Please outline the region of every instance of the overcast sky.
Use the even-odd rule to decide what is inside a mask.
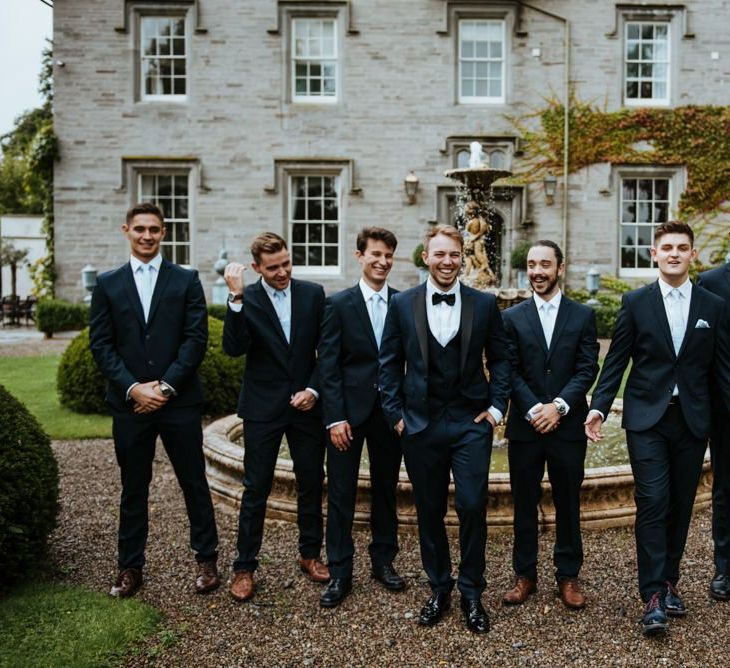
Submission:
[[[5,134],[13,128],[13,121],[21,112],[40,106],[42,99],[38,91],[38,79],[41,67],[41,56],[46,43],[44,39],[52,37],[52,9],[39,0],[0,0],[0,135]]]

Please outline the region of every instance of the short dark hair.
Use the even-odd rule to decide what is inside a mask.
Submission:
[[[397,247],[397,239],[394,233],[384,228],[375,226],[362,228],[357,235],[356,246],[357,250],[362,253],[366,250],[368,240],[381,241],[387,245],[391,250],[395,251]]]
[[[678,221],[669,221],[660,225],[655,229],[654,236],[655,245],[663,235],[672,233],[677,234],[686,234],[689,238],[692,247],[694,244],[694,234],[692,229],[689,224]]]
[[[562,265],[564,261],[564,256],[562,251],[558,244],[551,240],[538,240],[531,245],[531,248],[538,247],[547,247],[553,249],[557,262],[558,268]]]
[[[288,248],[286,242],[282,237],[275,233],[271,232],[265,232],[256,236],[252,241],[250,249],[254,262],[260,263],[262,253],[272,254]]]
[[[457,228],[451,225],[438,224],[428,229],[424,237],[424,250],[428,251],[430,240],[439,235],[442,235],[458,242],[460,246],[461,250],[463,250],[464,238]]]
[[[126,214],[126,224],[129,225],[135,216],[143,214],[150,214],[156,216],[164,227],[165,223],[163,213],[159,207],[149,202],[145,202],[136,204],[129,209]]]

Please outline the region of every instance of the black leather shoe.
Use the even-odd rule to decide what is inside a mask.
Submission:
[[[391,564],[372,568],[372,577],[383,585],[387,589],[393,591],[401,591],[405,589],[406,584],[402,577],[397,573]]]
[[[441,619],[446,611],[450,610],[450,593],[440,592],[432,595],[428,600],[421,610],[418,622],[421,626],[432,626],[438,623]]]
[[[642,631],[645,636],[653,636],[663,634],[668,630],[668,620],[664,608],[664,602],[661,592],[656,592],[646,604],[642,621]]]
[[[462,596],[461,601],[461,608],[464,614],[466,625],[469,630],[475,633],[483,634],[488,632],[490,628],[489,618],[482,604],[480,599],[468,599]]]
[[[333,608],[337,606],[350,594],[352,587],[352,578],[331,578],[327,585],[320,594],[320,607]]]
[[[730,600],[730,575],[724,574],[716,574],[710,584],[710,594],[713,599],[721,601],[726,601]]]
[[[687,615],[687,610],[676,588],[669,582],[667,582],[667,591],[664,598],[664,603],[666,615],[670,617],[683,617]]]

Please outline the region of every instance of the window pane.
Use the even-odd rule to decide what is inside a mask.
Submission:
[[[638,39],[640,35],[640,28],[639,24],[633,23],[629,23],[627,29],[627,37],[630,39]]]
[[[627,60],[638,60],[639,52],[639,47],[638,43],[629,43],[627,46]]]
[[[650,225],[640,225],[638,227],[637,244],[643,246],[650,246],[653,241],[653,227]]]
[[[637,249],[637,268],[650,268],[651,264],[651,260],[650,249],[647,247],[641,247]]]
[[[506,160],[505,155],[503,151],[498,150],[493,152],[490,156],[489,161],[490,167],[497,169],[502,169],[506,167]]]
[[[314,220],[318,221],[322,219],[322,204],[321,200],[317,199],[310,199],[307,203],[307,220]]]
[[[461,47],[461,58],[473,58],[475,54],[475,43],[471,41],[466,42],[462,42]]]
[[[325,266],[338,266],[338,248],[329,246],[325,248]]]
[[[488,81],[485,79],[479,79],[475,82],[476,86],[475,90],[476,92],[476,97],[489,97],[489,92]]]
[[[636,204],[633,202],[624,202],[622,206],[622,222],[636,222]]]
[[[630,99],[634,99],[638,98],[638,82],[627,82],[626,87],[626,97]]]
[[[636,190],[637,184],[636,180],[632,179],[623,179],[622,196],[624,200],[636,200]]]
[[[324,220],[338,220],[338,208],[336,199],[326,199],[324,202]]]
[[[642,39],[647,39],[649,40],[653,39],[654,28],[653,24],[642,24],[641,31],[641,35]]]
[[[324,227],[325,234],[324,239],[326,243],[338,243],[339,239],[339,226],[336,224],[327,223]]]
[[[306,261],[306,250],[305,246],[297,245],[293,245],[292,250],[292,260],[294,265],[305,265]]]
[[[321,246],[317,246],[315,247],[309,247],[308,251],[307,260],[308,265],[322,266],[322,250],[323,250]]]
[[[179,95],[184,95],[186,92],[186,80],[183,78],[174,78],[174,94]]]
[[[640,64],[640,77],[650,78],[653,76],[654,68],[653,64]]]
[[[489,76],[494,79],[501,79],[501,71],[502,67],[500,63],[489,63]]]
[[[489,56],[492,58],[497,58],[502,59],[502,45],[501,41],[497,42],[494,42],[490,42],[490,52]]]
[[[668,204],[662,202],[660,203],[655,203],[654,208],[654,222],[657,223],[668,222]]]
[[[634,248],[621,248],[621,268],[635,268],[635,252]]]
[[[668,24],[655,24],[654,29],[654,40],[666,40],[668,35]]]
[[[649,61],[653,60],[653,44],[642,44],[641,49],[641,59],[645,61]]]
[[[651,222],[651,204],[648,202],[640,202],[638,210],[638,222]]]
[[[651,179],[640,179],[638,182],[638,200],[650,200],[652,197],[653,184]]]
[[[337,198],[336,181],[336,177],[325,177],[322,179],[324,186],[324,196],[330,198]]]
[[[654,179],[654,198],[657,200],[669,200],[669,179]]]
[[[667,87],[666,83],[662,82],[655,82],[653,87],[654,95],[653,94],[654,99],[662,100],[667,98]]]
[[[621,230],[622,234],[621,243],[626,246],[631,246],[635,245],[637,236],[636,226],[630,226],[624,225]]]
[[[476,58],[487,58],[489,55],[489,42],[480,41],[475,43],[476,48],[475,52]],[[465,57],[467,57],[465,53]]]
[[[460,150],[457,154],[457,168],[463,168],[468,167],[470,158],[470,152],[466,150]]]
[[[293,199],[293,220],[306,220],[305,203],[305,199]]]
[[[309,224],[308,227],[308,241],[311,245],[311,243],[318,243],[318,244],[322,242],[322,226],[318,224]]]
[[[306,240],[306,224],[293,224],[292,227],[292,243],[304,243]]]
[[[642,82],[640,86],[640,97],[643,99],[650,99],[653,97],[652,90],[653,90],[651,82]]]

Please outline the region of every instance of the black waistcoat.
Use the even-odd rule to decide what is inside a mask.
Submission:
[[[462,396],[460,389],[461,373],[460,369],[461,351],[461,326],[458,332],[444,348],[428,329],[429,358],[428,369],[428,396],[429,412],[432,418],[440,418],[447,409],[455,416],[473,412],[472,402]]]

